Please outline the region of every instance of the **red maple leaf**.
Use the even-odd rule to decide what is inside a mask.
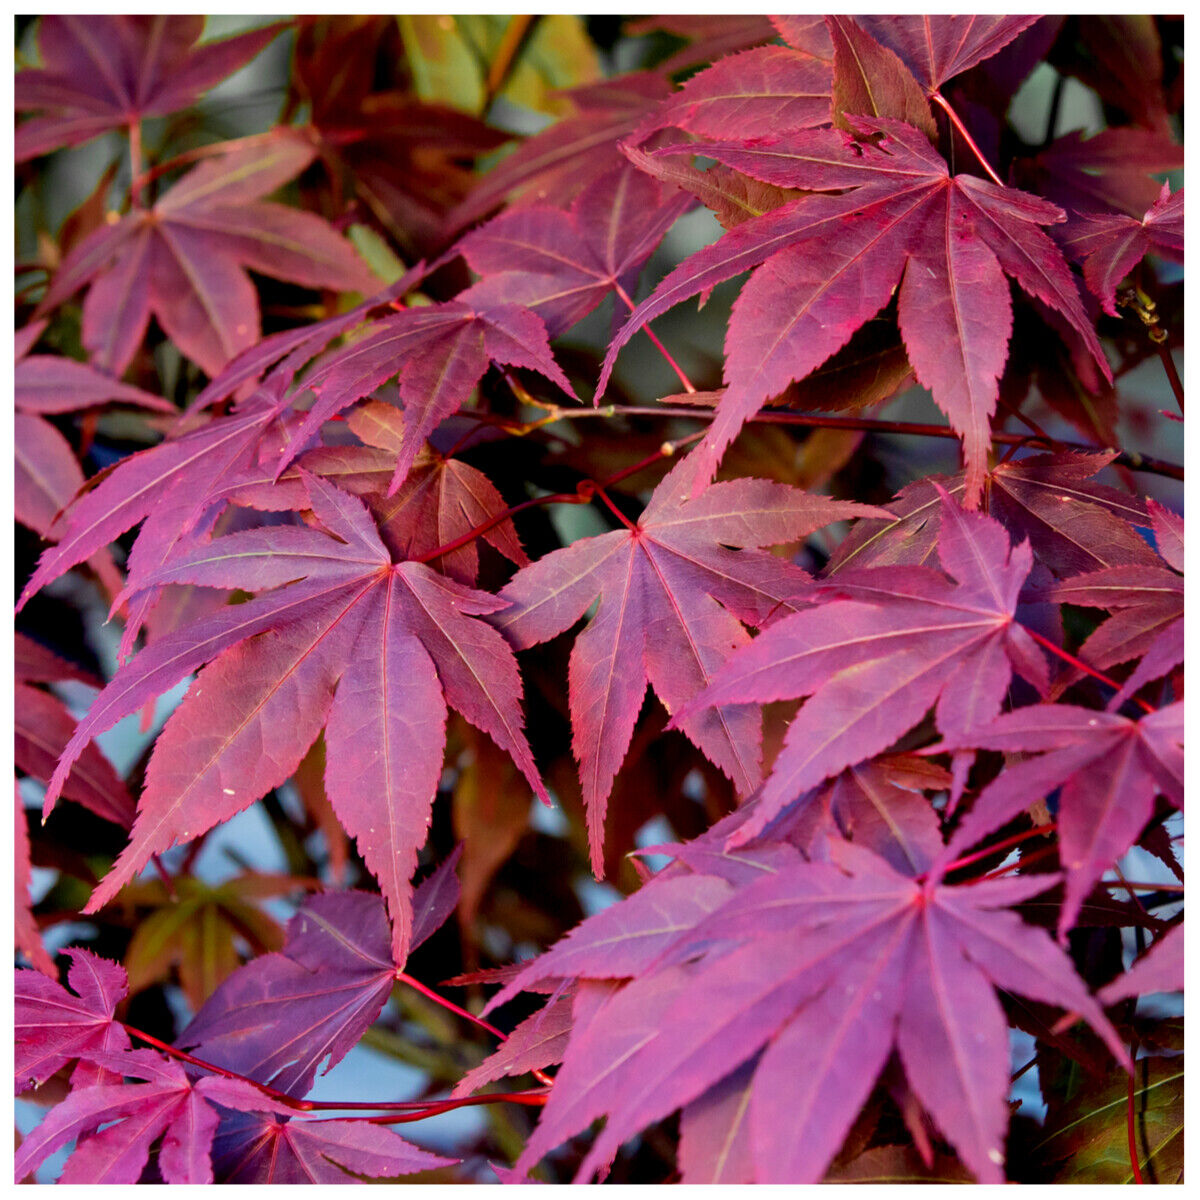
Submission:
[[[604,814],[612,782],[626,753],[648,681],[670,712],[675,712],[708,684],[729,653],[750,640],[741,622],[757,625],[808,589],[808,575],[778,558],[753,548],[797,539],[832,521],[873,512],[865,506],[809,495],[788,486],[760,480],[740,480],[714,485],[705,496],[689,501],[685,489],[691,466],[686,458],[666,476],[635,526],[582,540],[547,555],[519,572],[499,595],[512,606],[492,620],[519,650],[550,639],[577,622],[599,594],[601,607],[572,650],[569,678],[574,753],[579,764],[594,870],[602,874]],[[682,719],[681,729],[745,793],[758,783],[761,731],[757,713],[734,703]]]
[[[821,364],[883,307],[899,287],[898,321],[913,369],[964,440],[968,504],[977,504],[986,472],[990,425],[1013,322],[1006,275],[1071,322],[1110,379],[1111,375],[1062,253],[1038,226],[1063,220],[1062,211],[1036,197],[968,175],[954,175],[922,134],[900,121],[858,117],[853,122],[865,134],[882,134],[880,141],[855,140],[836,130],[807,130],[786,137],[732,142],[703,142],[658,152],[703,154],[769,184],[837,194],[807,195],[733,228],[721,240],[686,259],[639,305],[609,347],[596,396],[602,395],[618,349],[645,323],[683,299],[753,267],[758,267],[735,302],[726,339],[726,389],[709,433],[693,460],[696,488],[707,482],[729,442],[766,401]]]
[[[1070,236],[1064,240],[1064,249],[1074,258],[1082,262],[1085,281],[1110,315],[1116,316],[1115,295],[1118,286],[1147,253],[1153,252],[1179,263],[1183,262],[1184,232],[1184,192],[1182,188],[1173,194],[1165,183],[1160,196],[1140,221],[1123,213],[1084,214],[1074,223]]]
[[[56,15],[41,16],[36,39],[43,66],[18,71],[13,85],[16,110],[42,112],[19,126],[14,137],[17,162],[65,146],[77,145],[111,129],[128,126],[146,117],[170,115],[191,105],[200,95],[255,57],[285,26],[284,21],[197,46],[206,22],[202,15]]]
[[[623,986],[580,987],[568,1046],[543,1115],[516,1167],[526,1171],[551,1149],[604,1115],[609,1119],[578,1169],[577,1183],[603,1168],[623,1142],[680,1106],[699,1101],[744,1063],[753,1063],[746,1091],[753,1178],[761,1183],[819,1181],[893,1051],[897,1053],[911,1089],[973,1172],[985,1183],[1001,1180],[1009,1068],[1008,1022],[993,991],[996,987],[1084,1015],[1120,1062],[1128,1067],[1126,1049],[1064,954],[1042,930],[1024,924],[1007,908],[1048,888],[1057,877],[1046,874],[948,887],[935,876],[923,881],[899,873],[873,852],[833,838],[827,844],[827,861],[806,861],[793,851],[739,882],[721,905],[672,938],[667,948]],[[707,874],[668,875],[646,884],[644,908],[661,889],[713,886]],[[586,982],[597,976],[585,962],[575,972]]]
[[[964,512],[943,493],[938,553],[946,575],[930,567],[879,567],[839,573],[829,586],[827,602],[782,618],[728,660],[708,689],[691,701],[681,716],[707,706],[809,696],[793,721],[752,816],[731,835],[731,844],[741,844],[762,830],[773,817],[829,776],[881,752],[920,721],[934,703],[939,729],[961,731],[998,714],[1014,669],[1044,691],[1048,683],[1045,660],[1025,630],[1013,621],[1014,608],[1033,558],[1027,541],[1013,548],[1002,525],[984,514]]]
[[[498,611],[506,602],[458,584],[416,561],[393,562],[361,500],[312,475],[306,481],[314,514],[332,536],[311,528],[280,526],[243,532],[188,548],[164,566],[130,583],[130,591],[174,582],[249,590],[277,589],[157,640],[115,676],[78,727],[47,790],[47,806],[53,805],[74,759],[89,739],[205,663],[210,664],[168,721],[155,744],[129,845],[88,902],[94,912],[156,852],[206,831],[289,777],[323,726],[327,734],[326,788],[335,810],[383,887],[394,922],[393,952],[400,963],[407,955],[411,921],[409,881],[425,836],[442,763],[447,702],[510,753],[538,795],[546,798],[521,727],[521,685],[514,657],[501,635],[476,617]]]
[[[346,240],[317,215],[260,199],[297,175],[316,155],[308,138],[286,127],[277,127],[266,146],[255,144],[200,163],[164,193],[151,209],[136,207],[114,224],[102,226],[71,250],[55,276],[38,311],[49,311],[86,284],[91,284],[83,308],[83,342],[97,365],[122,373],[142,343],[151,313],[182,352],[213,376],[232,358],[258,341],[260,331],[258,298],[245,268],[309,287],[371,292],[377,282]]]
[[[1061,786],[1057,817],[1060,857],[1067,874],[1066,892],[1059,916],[1060,937],[1073,925],[1080,907],[1095,881],[1132,845],[1151,816],[1156,795],[1163,794],[1178,808],[1183,806],[1183,705],[1180,701],[1136,720],[1061,703],[1030,706],[1000,715],[990,723],[947,738],[946,747],[1043,753],[1010,765],[981,792],[944,851],[943,862],[956,857],[993,830]]]

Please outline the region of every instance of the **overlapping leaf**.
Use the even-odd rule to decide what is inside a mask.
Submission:
[[[1162,794],[1178,807],[1183,805],[1183,734],[1182,701],[1136,720],[1061,703],[1031,706],[1000,715],[992,722],[946,739],[949,746],[1040,753],[1038,757],[1012,764],[982,791],[950,841],[944,856],[947,861],[1060,786],[1057,819],[1061,859],[1067,874],[1066,893],[1059,917],[1060,935],[1072,926],[1084,899],[1099,876],[1131,846],[1152,814],[1155,795]]]
[[[738,429],[769,399],[822,363],[899,290],[899,325],[913,368],[964,440],[968,504],[977,504],[987,466],[988,435],[1011,328],[1011,309],[1005,277],[1068,319],[1107,374],[1109,369],[1062,255],[1039,227],[1062,220],[1062,212],[1039,198],[967,175],[953,176],[922,134],[899,121],[860,117],[855,124],[865,134],[883,134],[879,142],[855,141],[837,131],[811,130],[780,138],[698,143],[688,148],[768,183],[819,192],[839,189],[839,195],[808,195],[740,225],[678,266],[635,311],[609,347],[598,394],[602,393],[618,350],[646,322],[685,298],[757,266],[735,303],[727,335],[725,377],[728,385],[709,435],[694,458],[696,487],[703,486]]]
[[[359,1176],[373,1178],[403,1175],[450,1165],[457,1161],[420,1149],[387,1128],[354,1120],[291,1120],[251,1116],[213,1139],[213,1155],[216,1174],[222,1182],[244,1184],[320,1184],[340,1186],[362,1182]]]
[[[672,714],[707,685],[731,650],[749,641],[741,622],[757,625],[806,591],[808,576],[780,559],[750,548],[798,539],[832,520],[870,513],[866,507],[817,497],[765,480],[716,484],[704,498],[686,500],[689,459],[682,460],[660,484],[636,527],[579,541],[523,569],[499,594],[512,605],[493,621],[519,650],[549,639],[576,623],[599,594],[601,607],[572,650],[569,679],[574,751],[580,768],[594,869],[599,873],[603,859],[603,821],[608,795],[629,743],[648,682]],[[757,715],[745,705],[723,704],[711,712],[693,713],[680,723],[684,732],[745,793],[758,783],[760,732]]]
[[[669,86],[659,73],[635,72],[598,83],[570,89],[559,94],[569,99],[577,111],[527,140],[488,173],[447,219],[447,230],[458,231],[493,211],[507,198],[538,202],[552,196],[560,203],[598,176],[622,164],[618,144],[669,91]]]
[[[938,91],[949,80],[994,55],[1026,29],[1042,18],[1036,16],[964,15],[933,14],[896,16],[862,15],[854,18],[881,43],[894,50],[928,91]]]
[[[1086,639],[1080,652],[1085,661],[1103,670],[1138,657],[1141,661],[1122,687],[1122,697],[1134,694],[1146,684],[1167,674],[1184,660],[1183,589],[1183,567],[1183,519],[1151,500],[1148,504],[1150,517],[1163,557],[1147,566],[1117,566],[1072,576],[1059,582],[1047,594],[1053,602],[1108,609],[1113,614]],[[1168,570],[1163,561],[1175,570]]]
[[[293,526],[239,532],[181,553],[166,566],[131,582],[130,589],[178,582],[255,591],[277,589],[156,641],[114,678],[79,725],[46,795],[52,805],[72,761],[86,741],[205,663],[209,664],[156,741],[130,844],[90,900],[92,910],[106,902],[154,853],[196,835],[246,806],[289,777],[323,726],[327,734],[326,788],[332,805],[384,890],[394,922],[393,949],[398,963],[406,957],[410,933],[409,884],[426,831],[442,763],[447,703],[508,750],[538,795],[545,795],[521,728],[521,686],[512,652],[498,633],[475,617],[498,611],[504,602],[451,581],[416,561],[393,562],[360,500],[311,475],[306,479],[313,511],[330,534]]]
[[[498,303],[482,295],[477,306],[473,289],[468,289],[451,302],[404,310],[374,323],[370,333],[330,357],[305,382],[318,396],[297,432],[296,448],[304,447],[326,421],[398,374],[400,398],[405,410],[404,432],[389,492],[393,493],[404,481],[425,441],[441,422],[459,410],[492,362],[534,370],[553,381],[573,399],[575,394],[550,350],[545,326],[539,316],[519,303]],[[279,461],[280,472],[294,456],[295,449]]]
[[[1135,527],[1152,524],[1146,504],[1136,497],[1091,479],[1115,458],[1112,452],[1090,455],[1070,453],[1036,455],[996,465],[988,474],[985,485],[986,511],[1003,524],[1013,538],[1028,538],[1037,560],[1055,574],[1069,576],[1110,567],[1155,568],[1158,559]],[[847,568],[904,564],[922,565],[934,560],[938,525],[935,519],[940,503],[935,483],[957,498],[966,487],[963,474],[949,477],[932,476],[903,488],[889,507],[897,519],[888,523],[869,519],[857,524],[837,548],[826,572],[832,576]]]
[[[146,117],[164,116],[190,106],[200,95],[255,57],[285,26],[278,22],[231,37],[198,45],[206,19],[192,15],[77,15],[55,14],[41,17],[36,38],[43,65],[16,73],[14,96],[16,110],[41,113],[18,126],[15,141],[17,162],[63,146],[76,145],[110,129],[126,127]]]
[[[1173,194],[1165,183],[1159,198],[1140,221],[1121,213],[1082,215],[1064,247],[1072,257],[1082,261],[1085,281],[1110,315],[1116,316],[1115,293],[1119,284],[1147,254],[1153,252],[1177,262],[1183,261],[1184,195],[1182,188]]]
[[[139,1181],[154,1142],[163,1138],[157,1161],[162,1180],[170,1184],[203,1184],[213,1182],[211,1145],[220,1115],[214,1103],[226,1108],[254,1111],[278,1107],[257,1088],[243,1081],[207,1075],[193,1083],[178,1063],[147,1050],[119,1052],[96,1051],[94,1060],[112,1075],[113,1081],[76,1089],[53,1109],[21,1145],[14,1165],[17,1178],[21,1178],[51,1154],[78,1138],[77,1145],[65,1163],[58,1182],[68,1184],[135,1184]],[[147,1081],[138,1085],[120,1082],[122,1075]]]
[[[82,949],[69,948],[65,952],[71,960],[67,978],[73,993],[37,971],[23,970],[16,974],[14,1019],[16,1040],[15,1061],[17,1093],[44,1081],[72,1060],[87,1060],[93,1052],[125,1050],[130,1044],[124,1029],[113,1019],[115,1008],[127,993],[126,973],[118,965]],[[96,1071],[84,1061],[76,1069],[76,1083],[81,1086],[96,1079]]]
[[[609,1118],[579,1168],[577,1182],[603,1168],[623,1141],[675,1109],[727,1087],[726,1076],[761,1053],[742,1099],[748,1125],[739,1153],[752,1156],[756,1181],[796,1183],[820,1179],[890,1054],[896,1050],[913,1091],[977,1177],[986,1183],[1001,1180],[1009,1061],[1007,1025],[993,987],[1068,1008],[1084,1016],[1122,1064],[1129,1061],[1120,1040],[1063,955],[1043,932],[1023,924],[1007,907],[1050,886],[1052,875],[954,887],[916,882],[868,851],[834,841],[828,862],[793,861],[738,888],[724,904],[677,938],[656,963],[576,1022],[553,1092],[516,1168],[522,1171],[601,1115]]]
[[[202,162],[166,191],[151,210],[136,208],[114,224],[103,226],[67,254],[42,303],[42,311],[50,310],[86,284],[91,284],[83,309],[83,342],[97,365],[120,374],[142,343],[151,313],[180,350],[211,375],[258,340],[260,329],[257,293],[246,272],[247,268],[308,287],[373,292],[375,280],[347,241],[314,214],[260,199],[298,174],[316,154],[311,141],[285,127],[278,128],[267,146],[254,145]]]
[[[964,512],[943,494],[938,552],[943,568],[956,582],[930,567],[880,567],[838,574],[833,598],[777,622],[729,659],[708,688],[686,706],[685,717],[707,706],[810,696],[793,721],[752,817],[731,836],[734,844],[747,841],[787,806],[824,779],[882,751],[919,722],[935,702],[937,724],[944,732],[964,730],[997,714],[1014,670],[1043,690],[1047,684],[1046,664],[1039,650],[1011,617],[1033,558],[1027,542],[1012,548],[1004,529],[989,516]]]
[[[690,78],[678,92],[652,112],[637,129],[635,136],[640,142],[657,130],[673,127],[707,138],[739,137],[747,127],[769,127],[782,134],[815,127],[828,123],[831,79],[829,63],[785,46],[760,46],[724,56]]]
[[[470,291],[480,304],[521,302],[542,318],[552,339],[573,326],[614,290],[632,295],[640,270],[674,221],[693,204],[691,198],[681,193],[669,198],[654,180],[626,164],[594,180],[577,195],[569,210],[543,205],[527,205],[505,212],[463,238],[457,248],[472,268],[485,279]]]

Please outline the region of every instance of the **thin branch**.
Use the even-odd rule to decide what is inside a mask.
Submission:
[[[935,437],[958,440],[958,436],[949,426],[858,417],[840,417],[767,409],[750,418],[748,422],[818,428],[856,430],[877,433]],[[682,405],[632,406],[612,404],[596,408],[572,409],[534,401],[535,405],[549,410],[547,417],[524,426],[512,426],[499,422],[495,423],[514,432],[524,433],[560,420],[610,419],[616,417],[650,417],[687,418],[699,421],[715,420],[715,409]],[[1182,481],[1185,475],[1182,466],[1133,451],[1117,451],[1113,464]],[[989,438],[996,445],[1039,444],[1051,449],[1093,454],[1102,448],[1095,445],[1016,433],[993,432]],[[487,422],[492,423],[488,414],[466,414]]]
[[[997,185],[1003,187],[1003,181],[990,164],[953,108],[938,91],[934,90],[930,94],[929,98],[940,106],[946,113],[954,127],[958,131],[988,175]]]
[[[505,85],[522,47],[531,34],[538,17],[531,15],[515,15],[510,17],[488,70],[485,86],[486,94],[484,108],[485,113]]]
[[[1134,1076],[1131,1072],[1127,1080],[1127,1097],[1126,1102],[1128,1149],[1133,1178],[1135,1184],[1141,1185],[1145,1182],[1142,1176],[1139,1163],[1136,1140]]]
[[[375,1123],[388,1123],[418,1121],[457,1108],[497,1102],[511,1102],[530,1105],[544,1105],[548,1092],[544,1089],[513,1093],[491,1093],[483,1096],[435,1101],[345,1102],[324,1102],[297,1098],[243,1074],[224,1068],[181,1050],[131,1025],[121,1023],[128,1034],[152,1046],[171,1057],[227,1079],[246,1083],[280,1104],[300,1112],[331,1111],[371,1111],[395,1114],[362,1119]]]

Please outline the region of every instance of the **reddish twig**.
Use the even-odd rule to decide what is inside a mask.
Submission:
[[[619,509],[601,486],[595,486],[593,494],[599,498],[618,519],[624,526],[632,531],[636,529],[634,523]]]
[[[543,1105],[548,1093],[543,1089],[514,1093],[491,1093],[483,1096],[435,1101],[345,1102],[307,1100],[295,1097],[240,1073],[224,1068],[181,1050],[133,1026],[121,1023],[129,1035],[152,1046],[171,1057],[227,1079],[246,1083],[280,1104],[300,1112],[329,1111],[374,1111],[400,1115],[350,1119],[361,1119],[376,1123],[417,1121],[457,1108],[504,1101],[525,1104]]]

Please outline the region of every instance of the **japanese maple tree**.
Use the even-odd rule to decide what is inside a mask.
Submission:
[[[88,15],[17,18],[15,861],[17,1179],[71,1183],[645,1182],[1180,1182],[1183,1168],[1183,18],[1142,16],[403,16],[271,19]]]

